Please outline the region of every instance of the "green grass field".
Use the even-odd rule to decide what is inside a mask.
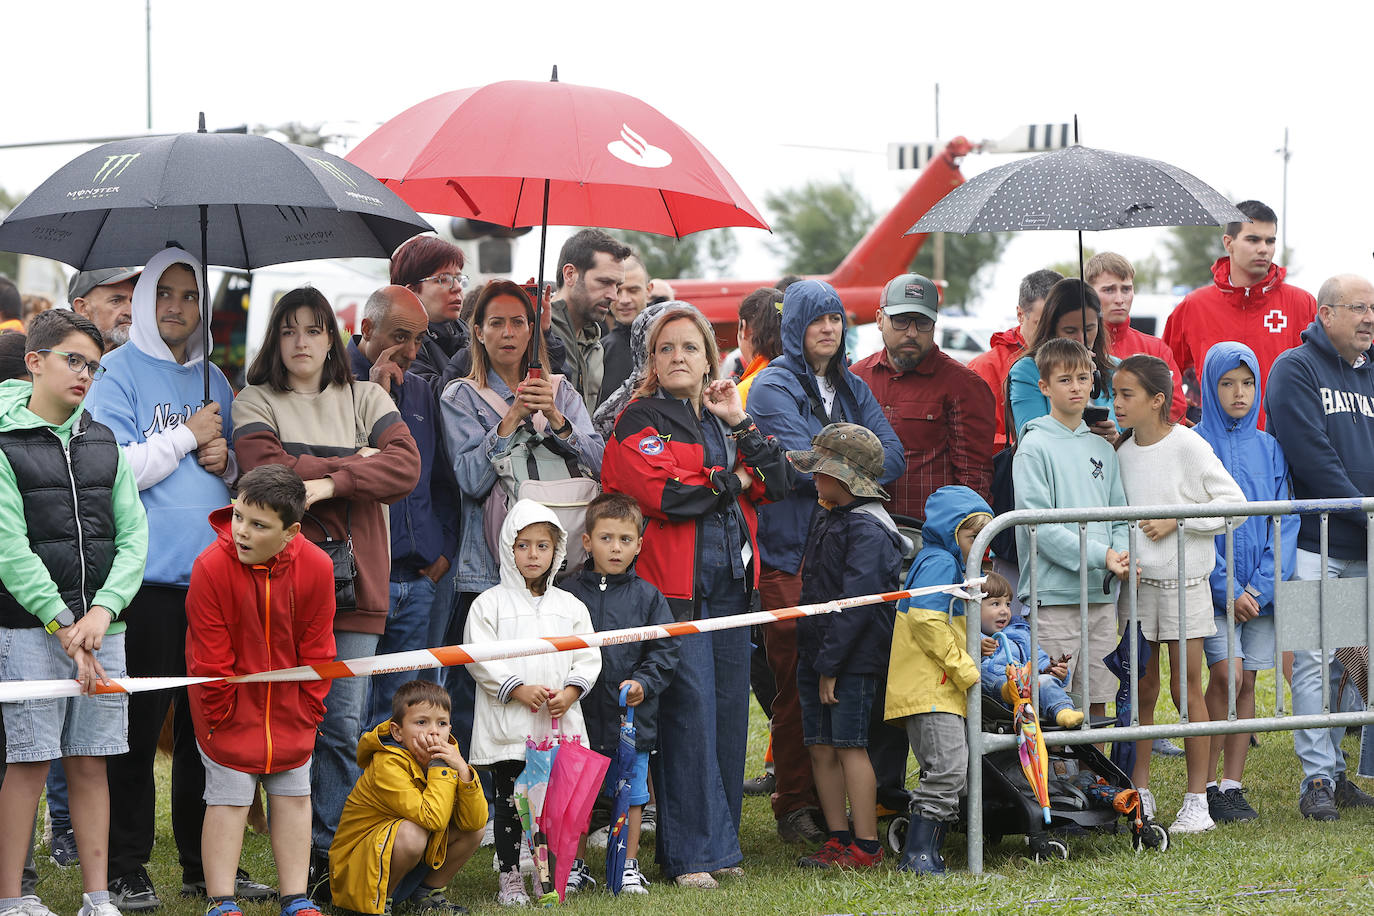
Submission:
[[[1178,838],[1167,852],[1135,854],[1126,834],[1069,839],[1070,860],[1037,865],[1027,859],[1022,838],[1010,837],[986,851],[987,874],[977,878],[959,872],[938,880],[917,880],[895,870],[890,862],[867,873],[806,873],[794,865],[797,856],[811,850],[785,846],[777,838],[766,798],[746,798],[743,815],[742,839],[747,876],[711,892],[680,890],[657,882],[649,843],[643,869],[654,883],[649,897],[615,899],[601,890],[569,900],[567,907],[586,914],[925,913],[1304,913],[1358,913],[1374,907],[1374,809],[1344,812],[1341,821],[1329,825],[1301,819],[1297,810],[1298,767],[1288,732],[1261,734],[1259,748],[1252,749],[1246,776],[1247,794],[1261,814],[1259,822],[1223,827],[1199,836]],[[167,809],[169,768],[163,760],[159,769],[161,812],[151,876],[163,897],[166,916],[200,916],[202,906],[179,897],[180,877]],[[495,904],[496,877],[491,868],[491,849],[481,849],[450,887],[449,897],[479,913],[502,912]],[[75,913],[81,899],[77,870],[58,871],[44,855],[39,862],[41,896],[58,913]],[[1155,758],[1152,786],[1158,799],[1160,818],[1167,826],[1182,799],[1183,760]],[[267,838],[249,833],[243,863],[257,879],[273,882],[274,870]],[[751,725],[751,775],[761,764],[766,725],[755,705]],[[956,869],[964,863],[963,836],[955,833],[946,847],[946,857]],[[1261,715],[1273,705],[1273,677],[1264,677],[1260,687]],[[247,916],[276,916],[276,906],[245,906]],[[1358,738],[1347,738],[1347,754],[1358,754]],[[592,864],[600,881],[601,861]]]

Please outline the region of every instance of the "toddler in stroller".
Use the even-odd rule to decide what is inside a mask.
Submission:
[[[981,657],[979,663],[981,682],[984,692],[1000,698],[1011,706],[1015,703],[1014,688],[1007,678],[1007,665],[1024,666],[1031,653],[1030,630],[1024,618],[1011,614],[1011,586],[1003,576],[989,572],[982,588],[984,595],[981,606]],[[1069,674],[1067,655],[1053,661],[1043,649],[1038,649],[1039,697],[1041,718],[1065,728],[1076,728],[1084,719],[1083,713],[1074,708],[1065,688]]]

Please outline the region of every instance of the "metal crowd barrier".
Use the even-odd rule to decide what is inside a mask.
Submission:
[[[1228,712],[1226,721],[1189,722],[1187,666],[1180,673],[1179,722],[1140,726],[1138,706],[1139,679],[1136,576],[1120,584],[1118,601],[1126,601],[1131,663],[1130,693],[1131,725],[1093,728],[1088,713],[1089,673],[1084,664],[1080,691],[1069,691],[1086,715],[1080,729],[1044,731],[1046,745],[1065,745],[1374,724],[1374,705],[1357,712],[1333,712],[1329,672],[1333,649],[1374,644],[1374,578],[1327,578],[1329,513],[1356,511],[1366,514],[1366,569],[1374,569],[1374,498],[1276,501],[1202,505],[1140,506],[1008,512],[994,518],[976,538],[970,555],[984,556],[998,532],[1026,525],[1028,554],[1038,556],[1037,526],[1052,523],[1078,525],[1081,641],[1074,665],[1087,658],[1088,601],[1087,524],[1093,522],[1130,521],[1128,549],[1133,569],[1142,533],[1135,522],[1148,519],[1224,518],[1228,595],[1234,595],[1234,532],[1242,518],[1269,515],[1274,521],[1275,558],[1276,716],[1250,719],[1236,719],[1236,665],[1228,665]],[[983,872],[983,754],[1016,746],[1016,736],[983,732],[981,684],[974,684],[967,696],[967,736],[970,761],[967,792],[969,872]],[[1283,653],[1290,651],[1320,652],[1322,714],[1294,715],[1284,707]],[[1299,515],[1320,514],[1320,580],[1283,580],[1292,573],[1282,567],[1283,540],[1298,537]],[[1036,563],[1029,564],[1027,612],[1035,658],[1039,649]],[[980,598],[968,607],[967,650],[976,661],[980,656]],[[1185,632],[1185,538],[1178,540],[1180,634]],[[1228,599],[1226,614],[1228,657],[1236,656],[1234,599]],[[1366,684],[1374,685],[1374,652],[1369,653]],[[1040,709],[1038,681],[1031,679],[1035,709]],[[1161,696],[1167,695],[1168,683],[1161,683]]]

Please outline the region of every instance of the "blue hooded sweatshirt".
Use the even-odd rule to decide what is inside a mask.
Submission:
[[[835,389],[835,398],[829,417],[823,421],[817,414],[824,411],[815,375],[804,357],[804,337],[809,324],[827,314],[839,314],[844,322],[844,307],[835,289],[823,281],[805,280],[790,284],[784,295],[781,334],[784,352],[758,373],[749,393],[748,412],[762,433],[775,438],[784,450],[810,450],[812,437],[829,423],[843,421],[858,424],[875,433],[883,444],[885,455],[881,484],[887,485],[906,472],[903,446],[867,385],[847,367],[842,343],[825,374]],[[793,575],[799,571],[812,518],[817,506],[817,493],[810,475],[798,473],[792,493],[783,501],[759,506],[759,550],[763,563]]]
[[[1205,355],[1201,391],[1202,420],[1194,430],[1207,441],[1249,501],[1289,500],[1291,491],[1284,451],[1275,438],[1257,429],[1263,384],[1258,359],[1248,345],[1226,340],[1211,347]],[[1275,587],[1273,521],[1267,516],[1253,516],[1241,523],[1233,533],[1234,580],[1232,598],[1248,591],[1261,607],[1261,614],[1272,614]],[[1217,394],[1220,377],[1241,366],[1246,366],[1255,377],[1255,397],[1248,414],[1238,419],[1228,416]],[[1225,535],[1216,536],[1216,559],[1210,582],[1215,610],[1224,616],[1227,599]],[[1282,570],[1285,578],[1292,578],[1297,550],[1296,528],[1289,523],[1282,544]]]
[[[1266,430],[1277,439],[1293,471],[1293,488],[1297,499],[1374,497],[1374,346],[1364,353],[1364,362],[1357,369],[1340,356],[1318,318],[1301,334],[1304,344],[1281,354],[1275,361],[1265,384]],[[1329,515],[1329,555],[1340,560],[1365,560],[1367,517],[1358,510]],[[1297,546],[1313,553],[1320,551],[1320,514],[1303,515]]]
[[[928,499],[926,505],[926,520],[922,529],[923,546],[908,572],[904,588],[911,589],[960,583],[965,580],[965,560],[957,545],[956,531],[969,517],[980,513],[992,515],[991,507],[974,491],[959,484],[938,488]],[[959,616],[964,615],[964,600],[942,593],[900,600],[896,608],[899,614],[914,606]]]
[[[188,588],[194,559],[217,538],[207,516],[231,501],[227,481],[206,471],[198,462],[194,437],[184,425],[202,403],[205,372],[209,372],[211,398],[220,406],[222,436],[231,441],[233,391],[219,368],[205,358],[203,332],[198,327],[187,341],[184,364],[177,361],[160,335],[157,319],[157,286],[164,272],[175,264],[187,266],[200,282],[199,261],[181,249],[167,248],[150,258],[136,284],[132,298],[132,322],[129,341],[104,357],[101,362],[108,372],[92,386],[85,405],[95,419],[111,429],[134,470],[148,522],[148,547],[144,583]],[[163,443],[174,442],[173,449],[160,449],[157,459],[143,456],[134,461],[131,454],[155,436],[164,436]],[[228,476],[236,469],[231,448]],[[209,308],[202,290],[202,314]]]

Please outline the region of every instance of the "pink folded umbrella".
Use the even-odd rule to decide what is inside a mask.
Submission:
[[[559,728],[560,743],[548,782],[540,824],[548,840],[550,855],[554,863],[554,887],[561,901],[565,898],[567,882],[580,838],[587,830],[591,812],[611,762],[609,758],[587,748],[576,738],[563,738]]]

